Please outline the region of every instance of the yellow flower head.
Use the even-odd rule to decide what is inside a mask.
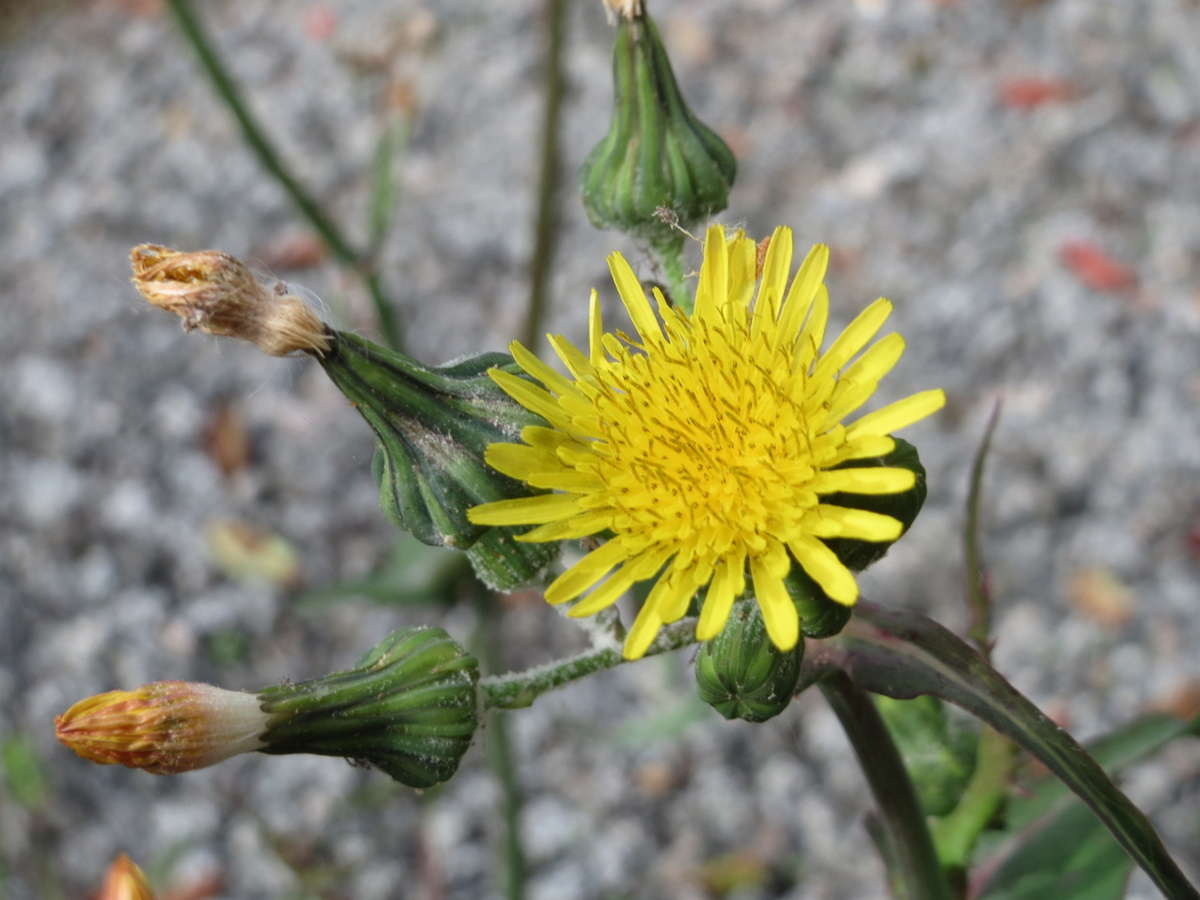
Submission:
[[[844,425],[841,420],[862,406],[902,355],[905,341],[894,332],[878,340],[852,362],[885,322],[892,305],[882,298],[865,309],[823,353],[821,349],[828,316],[828,295],[823,283],[829,248],[814,246],[788,289],[793,242],[790,229],[779,227],[769,243],[756,300],[756,244],[739,232],[728,240],[721,226],[709,228],[693,314],[670,307],[655,288],[656,313],[626,259],[614,252],[607,263],[640,339],[603,333],[596,291],[591,296],[589,353],[585,355],[559,335],[549,339],[574,379],[564,377],[515,342],[510,349],[521,367],[546,387],[495,369],[491,377],[513,397],[552,426],[524,428],[523,444],[493,443],[486,461],[502,473],[555,493],[487,504],[472,509],[471,521],[489,526],[538,525],[521,540],[554,541],[610,532],[612,536],[553,582],[545,593],[549,603],[568,602],[609,576],[569,612],[584,617],[607,607],[637,581],[658,577],[625,642],[624,655],[632,660],[644,655],[662,625],[682,618],[697,590],[708,585],[696,637],[706,641],[721,632],[735,599],[745,591],[747,566],[771,641],[785,651],[799,641],[799,617],[783,582],[794,561],[835,601],[850,606],[858,597],[857,581],[822,539],[895,540],[903,530],[897,519],[820,502],[823,494],[892,494],[913,488],[915,477],[908,469],[880,467],[834,469],[844,461],[885,456],[895,448],[889,434],[938,410],[945,403],[942,390],[920,392]]]

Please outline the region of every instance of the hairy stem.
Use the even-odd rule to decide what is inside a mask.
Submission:
[[[562,103],[565,91],[565,79],[562,63],[567,0],[546,0],[544,8],[545,26],[544,105],[534,251],[530,266],[530,295],[524,337],[525,346],[535,351],[542,332],[546,308],[546,294],[551,265],[557,244],[559,212],[558,198],[561,167],[560,134]]]
[[[316,200],[291,172],[244,101],[240,91],[215,49],[188,0],[167,0],[167,4],[174,16],[183,35],[195,52],[218,95],[238,121],[245,139],[263,166],[288,194],[297,208],[323,239],[339,263],[358,272],[362,277],[371,295],[382,334],[389,346],[398,349],[401,343],[399,327],[392,306],[384,294],[378,274],[374,272],[372,262],[354,249],[334,222],[325,214]]]
[[[513,709],[527,707],[541,694],[604,670],[613,668],[625,662],[619,646],[614,642],[613,646],[599,647],[572,657],[522,672],[486,677],[480,680],[481,701],[485,708]],[[646,654],[650,656],[667,652],[696,643],[695,632],[697,619],[688,618],[664,627]]]
[[[854,749],[876,801],[887,842],[890,847],[908,900],[951,900],[949,886],[944,876],[919,800],[897,749],[879,713],[867,694],[856,688],[845,673],[835,671],[819,682],[820,688],[840,721]]]
[[[487,712],[485,749],[489,763],[502,788],[502,810],[503,830],[501,855],[505,873],[505,900],[524,900],[527,869],[526,858],[521,840],[521,821],[524,799],[518,778],[506,721],[506,713],[500,709],[493,709]],[[477,580],[473,586],[476,608],[479,615],[479,628],[476,642],[487,671],[493,672],[503,667],[500,629],[501,625],[497,597]]]

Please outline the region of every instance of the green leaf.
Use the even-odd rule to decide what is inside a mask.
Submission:
[[[1011,799],[1004,830],[990,835],[979,861],[979,871],[987,874],[980,897],[999,900],[1036,900],[1054,891],[1053,900],[1109,900],[1120,900],[1132,864],[1109,833],[1073,796],[1061,782],[1049,775],[1029,780],[1023,795]],[[1184,735],[1195,734],[1200,718],[1189,723],[1163,713],[1141,718],[1089,744],[1088,751],[1113,777],[1129,766],[1156,753],[1168,743]]]
[[[804,667],[809,684],[835,671],[845,671],[861,689],[903,700],[926,694],[942,697],[979,717],[1038,759],[1082,799],[1110,831],[1127,853],[1143,868],[1169,900],[1200,900],[1200,894],[1185,878],[1145,815],[1116,787],[1100,765],[1078,743],[1041,712],[960,639],[930,618],[909,611],[891,610],[860,601],[850,622],[838,637],[809,642]]]
[[[909,700],[898,700],[877,695],[875,702],[902,756],[926,816],[942,816],[954,809],[970,779],[974,768],[978,733],[949,718],[942,701],[933,696],[924,696]]]
[[[1033,834],[1002,865],[979,896],[980,900],[1116,900],[1121,900],[1133,864],[1113,837],[1090,811],[1081,804],[1075,803]]]
[[[11,797],[24,808],[32,810],[39,809],[45,804],[47,789],[44,771],[37,755],[32,745],[22,737],[17,736],[6,739],[0,747],[0,761],[3,765],[6,786]]]
[[[301,610],[314,611],[348,598],[364,598],[385,605],[448,605],[456,600],[462,580],[472,578],[469,563],[465,554],[456,550],[428,546],[405,533],[395,544],[388,562],[377,572],[366,578],[348,580],[307,592],[299,601]]]

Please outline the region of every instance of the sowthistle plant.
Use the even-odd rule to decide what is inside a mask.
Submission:
[[[989,663],[988,604],[979,560],[977,514],[986,441],[974,468],[967,538],[974,647],[926,617],[861,601],[856,578],[910,528],[924,503],[926,475],[914,446],[893,435],[944,406],[942,390],[926,390],[859,415],[906,348],[898,333],[876,338],[893,307],[880,298],[830,340],[825,246],[812,247],[793,274],[793,234],[783,225],[761,242],[718,224],[708,225],[695,287],[682,266],[688,231],[723,210],[737,167],[730,149],[684,102],[661,40],[642,0],[605,0],[615,22],[613,123],[579,174],[583,202],[593,223],[631,235],[663,269],[668,290],[647,289],[621,253],[608,257],[609,270],[636,334],[606,331],[594,289],[586,313],[590,332],[584,349],[555,334],[546,336],[567,374],[521,344],[435,368],[325,324],[287,288],[262,281],[238,260],[220,251],[179,252],[147,243],[132,250],[134,283],[147,301],[181,315],[186,329],[250,341],[271,355],[310,354],[357,409],[378,440],[374,471],[386,517],[421,541],[465,553],[480,581],[499,592],[534,584],[573,618],[593,620],[591,650],[534,670],[481,677],[477,660],[439,628],[399,629],[344,672],[246,694],[201,684],[163,682],[84,699],[57,719],[58,738],[87,759],[171,775],[214,764],[241,752],[314,753],[366,761],[407,786],[423,789],[452,778],[485,710],[528,707],[543,693],[608,668],[696,644],[698,695],[725,717],[760,723],[781,713],[798,693],[817,685],[845,727],[879,807],[871,829],[898,897],[1034,897],[1010,886],[1026,875],[1056,877],[1056,853],[1021,854],[1063,825],[1061,806],[1026,819],[1009,787],[1017,747],[1038,760],[1083,802],[1107,832],[1085,832],[1110,852],[1126,852],[1169,898],[1199,898],[1143,814],[1120,792],[1099,762],[1016,691]],[[1006,809],[1025,829],[970,883],[978,840]],[[1190,724],[1160,721],[1120,735],[1127,760],[1189,730]],[[148,896],[140,871],[125,859],[116,864],[104,897]],[[624,623],[612,604],[641,582],[651,585],[632,622]],[[964,732],[947,719],[942,701],[953,702],[986,723],[982,733]],[[581,542],[588,552],[565,571],[556,566],[561,546]],[[1077,828],[1053,845],[1062,856],[1077,851]]]

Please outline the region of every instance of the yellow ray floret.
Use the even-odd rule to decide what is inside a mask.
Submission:
[[[693,314],[669,306],[657,290],[652,303],[625,258],[613,253],[607,262],[637,337],[604,333],[597,296],[592,293],[587,354],[556,334],[549,340],[573,378],[560,374],[514,342],[513,358],[544,387],[495,369],[491,377],[518,402],[545,418],[550,427],[527,427],[521,444],[493,444],[486,461],[506,475],[555,493],[476,506],[469,515],[478,525],[536,525],[522,540],[551,542],[609,532],[613,535],[554,581],[545,594],[551,604],[577,600],[571,616],[590,615],[609,605],[637,581],[656,579],[624,645],[627,659],[644,655],[662,626],[682,618],[698,589],[708,586],[696,637],[709,640],[722,630],[735,600],[752,586],[773,644],[786,651],[799,640],[799,618],[783,580],[797,564],[835,601],[850,606],[859,596],[855,578],[823,541],[837,537],[886,542],[898,538],[902,525],[889,516],[828,504],[821,498],[835,493],[890,494],[911,489],[915,475],[905,468],[835,468],[843,462],[886,455],[895,447],[890,434],[933,413],[945,403],[940,389],[917,393],[844,425],[842,419],[860,408],[904,352],[903,338],[891,333],[871,343],[892,311],[883,298],[868,307],[822,352],[829,309],[824,280],[829,248],[813,247],[788,288],[793,242],[789,228],[776,229],[764,260],[756,299],[756,247],[750,239],[715,226],[708,231]]]

